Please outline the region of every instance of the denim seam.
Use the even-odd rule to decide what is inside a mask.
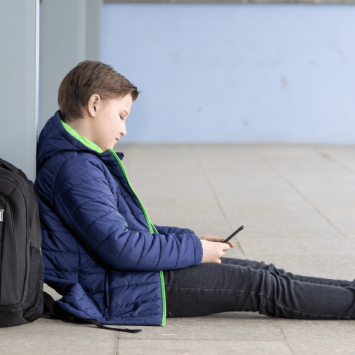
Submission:
[[[352,317],[350,316],[332,315],[319,314],[313,313],[304,312],[295,310],[291,308],[284,306],[283,306],[279,304],[275,301],[273,300],[277,306],[282,307],[297,313],[302,314],[312,315],[314,316],[321,317],[325,316],[326,317],[340,317],[344,319],[349,319]]]
[[[190,287],[179,287],[165,286],[168,288],[183,289],[187,289],[204,290],[216,290],[233,291],[245,291],[251,293],[257,293],[257,292],[246,290],[228,289],[218,288],[208,288]]]
[[[260,308],[260,310],[261,308],[260,313],[265,314],[266,303],[266,299],[263,295],[259,295],[262,297],[262,302]]]

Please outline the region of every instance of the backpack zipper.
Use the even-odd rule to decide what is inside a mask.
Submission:
[[[3,237],[4,231],[3,233],[4,227],[4,222],[3,224],[4,216],[4,209],[0,209],[0,223],[1,221],[0,226],[0,255],[2,255],[2,251]],[[1,272],[1,268],[0,266],[0,270]]]

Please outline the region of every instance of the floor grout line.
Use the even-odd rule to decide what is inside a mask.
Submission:
[[[284,333],[280,323],[278,319],[277,322],[279,326],[281,332],[285,340],[285,341],[287,344],[291,352],[291,354],[295,355],[294,354],[294,353]]]
[[[305,195],[288,179],[275,167],[271,164],[271,163],[259,149],[259,152],[262,158],[265,162],[273,171],[299,194],[309,205],[313,207],[315,211],[327,221],[335,230],[339,232],[341,236],[342,236],[352,244],[354,245],[354,242],[343,233],[318,207]]]
[[[118,355],[118,331],[115,338],[115,344],[114,355]]]
[[[233,229],[220,202],[218,197],[214,189],[200,160],[197,155],[194,145],[190,144],[190,149],[191,149],[196,161],[200,168],[210,188],[222,214],[227,223],[231,230]],[[246,255],[237,236],[235,236],[234,239],[236,241],[239,248],[245,259]]]

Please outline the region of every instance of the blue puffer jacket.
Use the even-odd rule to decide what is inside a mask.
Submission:
[[[133,325],[164,325],[166,321],[166,304],[163,271],[184,268],[201,264],[203,253],[201,241],[191,229],[155,225],[151,222],[141,201],[133,190],[121,161],[125,155],[110,149],[103,151],[96,144],[81,136],[61,119],[60,109],[47,122],[40,134],[37,149],[37,174],[35,184],[38,197],[42,234],[42,253],[45,271],[44,282],[64,297],[57,301],[59,307],[79,317],[99,320],[102,324]]]

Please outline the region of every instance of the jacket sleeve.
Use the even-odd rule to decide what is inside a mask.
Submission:
[[[159,226],[155,224],[154,225],[155,227],[159,233],[160,234],[166,234],[173,233],[177,234],[186,233],[195,234],[193,230],[187,228],[183,228],[167,226]]]
[[[107,179],[106,174],[110,174],[99,159],[86,153],[67,160],[61,167],[56,177],[52,200],[53,210],[58,215],[62,222],[85,250],[99,262],[103,263],[105,267],[116,270],[157,271],[179,269],[201,264],[203,253],[201,241],[195,234],[186,232],[179,233],[174,229],[160,229],[166,233],[150,233],[148,226],[146,231],[138,231],[129,229],[126,220],[117,208],[117,198],[124,198],[119,194],[114,193],[114,181],[111,174]]]

